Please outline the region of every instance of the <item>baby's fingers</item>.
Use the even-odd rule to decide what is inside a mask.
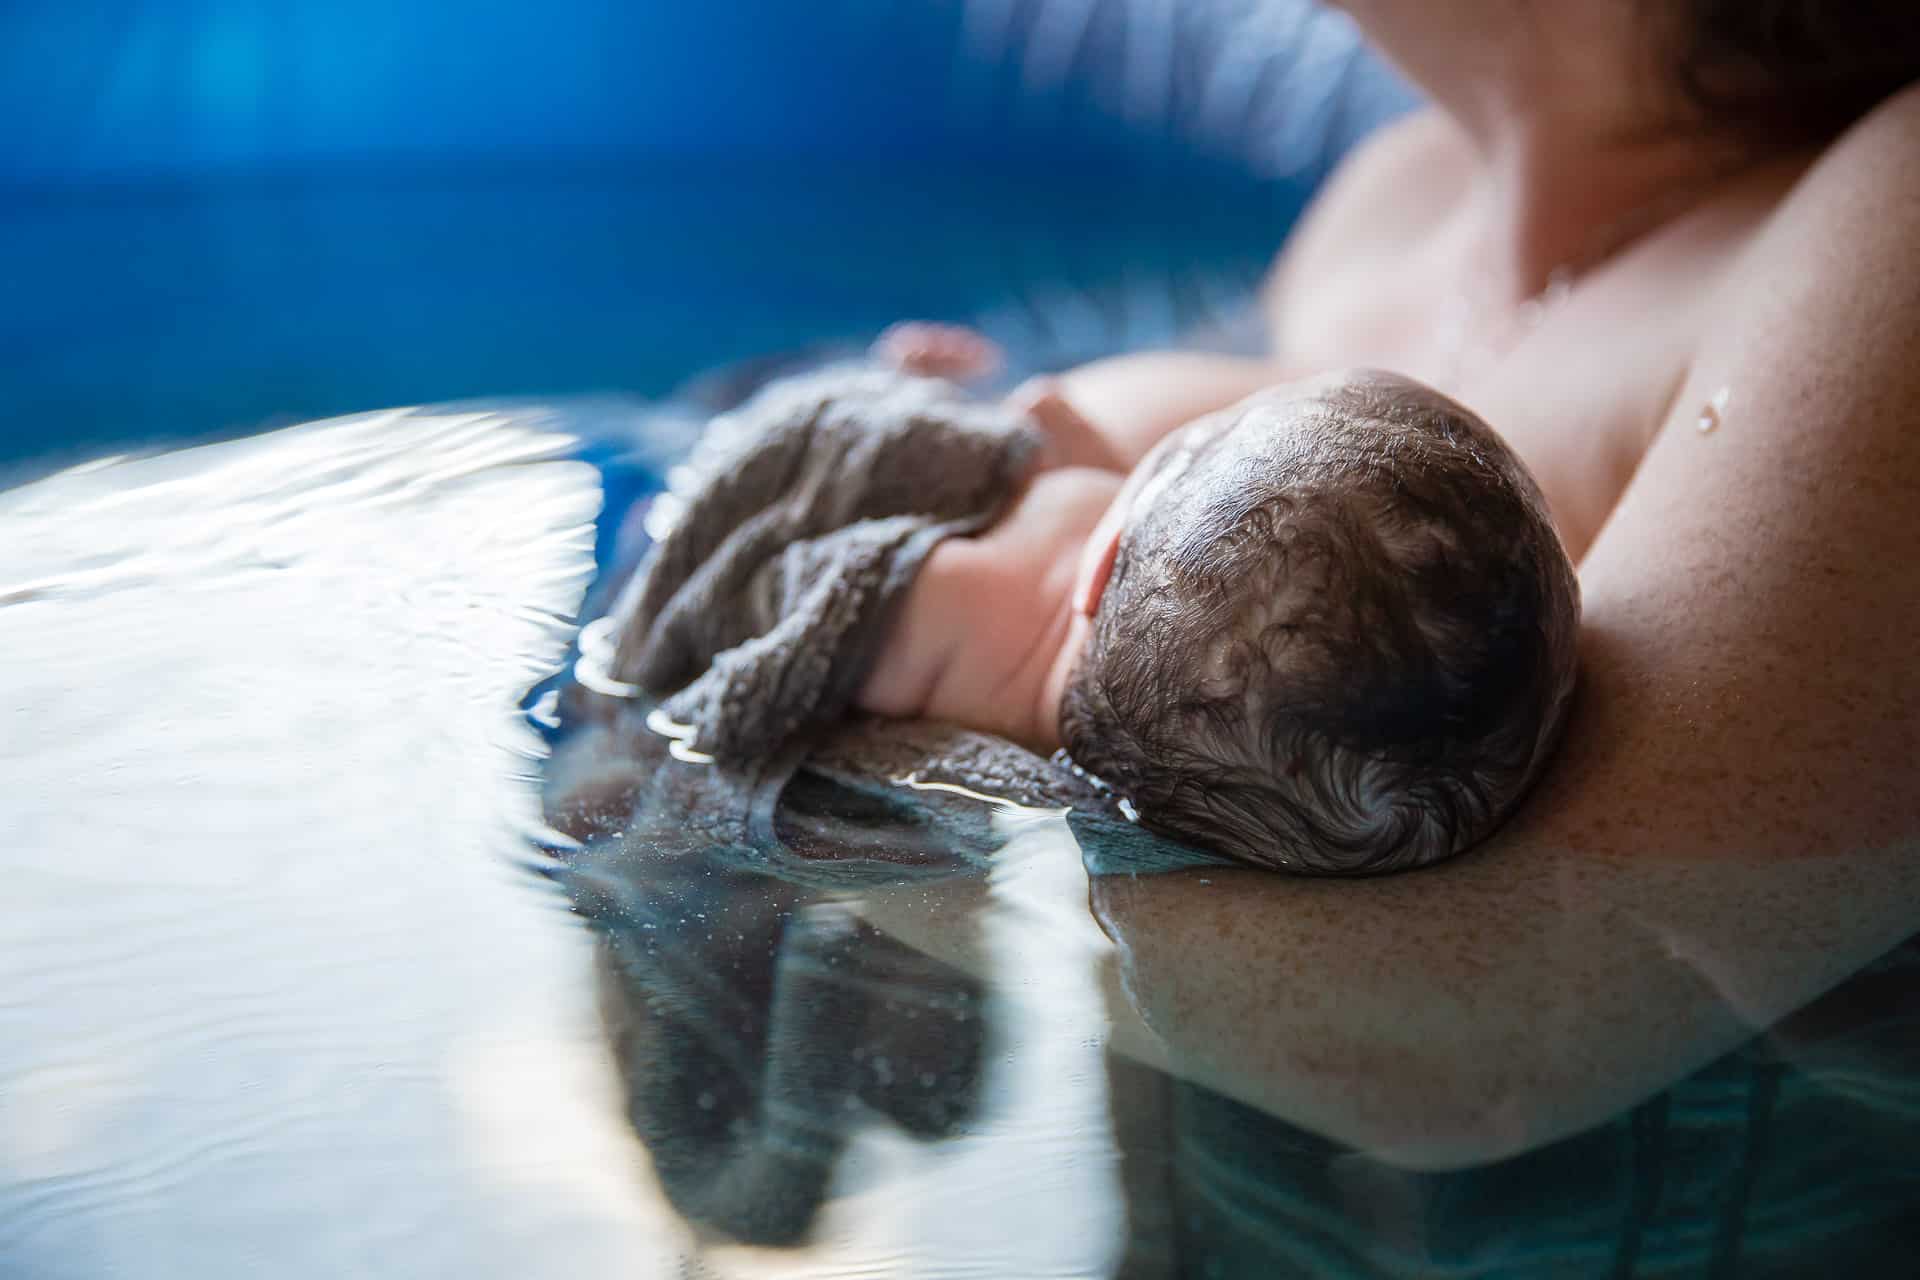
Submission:
[[[873,343],[871,351],[875,358],[905,373],[967,382],[990,375],[1002,365],[1003,353],[998,344],[974,330],[960,326],[921,322],[903,322],[891,326]]]

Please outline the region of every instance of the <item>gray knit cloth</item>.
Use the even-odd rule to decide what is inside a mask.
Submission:
[[[665,699],[661,710],[686,728],[688,746],[732,764],[771,758],[806,728],[832,722],[847,710],[875,655],[888,620],[928,554],[944,538],[971,533],[991,523],[1014,492],[1039,441],[1026,419],[995,404],[968,400],[950,383],[870,368],[837,368],[776,382],[714,423],[656,506],[672,516],[612,613],[620,622],[611,675]]]
[[[616,627],[606,674],[634,688],[634,697],[606,699],[576,685],[568,691],[567,718],[577,734],[550,770],[549,805],[557,825],[580,836],[611,829],[657,849],[670,846],[784,875],[841,884],[898,877],[908,864],[937,875],[982,865],[997,844],[981,805],[899,785],[915,775],[1034,806],[1068,808],[1093,873],[1166,870],[1221,860],[1150,836],[1126,820],[1102,790],[1071,770],[1000,739],[946,725],[847,714],[895,608],[937,542],[989,526],[1014,493],[1039,442],[1031,423],[996,404],[968,400],[950,383],[861,366],[838,366],[775,381],[713,422],[648,515],[656,540],[610,611]],[[853,839],[840,814],[861,811],[871,840]],[[817,814],[802,799],[830,793],[839,798]],[[688,762],[688,749],[714,758],[710,766]]]

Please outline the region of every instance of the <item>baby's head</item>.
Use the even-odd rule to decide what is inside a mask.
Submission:
[[[1422,866],[1458,852],[1489,834],[1530,786],[1558,737],[1575,681],[1578,584],[1533,480],[1501,439],[1469,411],[1435,391],[1396,375],[1348,374],[1269,392],[1188,428],[1149,460],[1084,650],[1061,698],[1061,732],[1073,759],[1131,801],[1144,826],[1251,864],[1313,874],[1366,874]]]

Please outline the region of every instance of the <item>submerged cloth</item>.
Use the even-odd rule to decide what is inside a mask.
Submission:
[[[625,1087],[627,1113],[666,1195],[688,1220],[758,1246],[793,1244],[808,1235],[850,1140],[863,1128],[884,1123],[927,1141],[949,1136],[976,1114],[986,1039],[984,987],[976,978],[881,934],[846,903],[778,876],[710,863],[697,849],[640,848],[618,839],[595,841],[560,874],[575,908],[598,934],[600,1006]]]
[[[626,1085],[627,1113],[671,1202],[690,1220],[749,1244],[793,1244],[810,1232],[850,1137],[875,1116],[925,1140],[950,1135],[976,1112],[987,1039],[980,982],[877,933],[839,900],[848,890],[982,874],[1006,838],[994,820],[1011,805],[1064,813],[1083,850],[1143,871],[1191,864],[1123,818],[1100,787],[1074,770],[1000,739],[936,723],[844,715],[892,608],[934,544],[992,520],[1017,483],[1035,440],[1001,411],[965,403],[944,383],[838,370],[777,384],[718,420],[667,494],[671,518],[603,626],[582,633],[579,680],[561,691],[562,735],[546,770],[546,820],[569,840],[550,872],[599,937],[602,1008]]]
[[[937,726],[853,719],[831,729],[779,789],[762,848],[744,845],[719,772],[669,758],[668,741],[638,726],[648,708],[574,693],[569,710],[587,721],[558,748],[549,780],[549,818],[584,844],[552,871],[600,939],[602,997],[632,1120],[668,1196],[687,1218],[736,1239],[771,1246],[805,1239],[833,1191],[851,1138],[874,1124],[926,1141],[976,1129],[993,1045],[992,990],[962,972],[883,937],[845,909],[846,892],[870,885],[978,874],[997,845],[989,806],[950,790],[917,790],[890,780],[914,775],[1049,806],[1084,802],[1084,783],[1011,745]],[[1128,1194],[1129,1259],[1140,1273],[1258,1278],[1277,1274],[1699,1276],[1801,1276],[1815,1240],[1837,1275],[1898,1274],[1920,1244],[1913,1151],[1920,1140],[1920,945],[1909,943],[1777,1029],[1606,1124],[1493,1165],[1435,1174],[1402,1170],[1195,1085],[1116,1063],[1110,1081]],[[1088,857],[1152,859],[1163,846],[1124,823],[1077,809],[1067,818]]]
[[[830,369],[778,382],[714,423],[653,511],[658,540],[614,610],[618,628],[611,677],[666,699],[661,709],[690,749],[716,756],[727,767],[776,757],[805,729],[833,721],[847,710],[874,657],[887,621],[927,556],[942,539],[977,531],[993,521],[1021,481],[1039,440],[1024,418],[994,404],[970,401],[944,381],[858,367]]]
[[[1004,840],[993,820],[1008,805],[1063,812],[1092,874],[1151,873],[1199,865],[1228,865],[1221,859],[1160,840],[1125,819],[1098,785],[1070,769],[998,738],[938,723],[853,716],[815,731],[776,756],[732,768],[675,758],[675,741],[649,728],[651,701],[609,699],[574,684],[563,703],[567,731],[547,766],[546,817],[557,830],[587,846],[615,839],[636,858],[658,860],[661,851],[829,890],[982,872]]]
[[[812,734],[806,748],[742,771],[673,758],[674,741],[648,729],[649,701],[611,699],[574,685],[562,703],[571,727],[548,764],[547,821],[575,842],[548,871],[599,937],[602,1009],[625,1083],[627,1112],[669,1199],[689,1220],[749,1244],[794,1244],[811,1231],[850,1139],[868,1124],[890,1124],[921,1140],[951,1136],[976,1114],[988,1037],[981,982],[882,935],[849,908],[845,895],[867,887],[981,876],[1007,836],[995,823],[1004,803],[1064,811],[1083,849],[1124,850],[1149,870],[1163,846],[1114,814],[1089,782],[1008,742],[942,725],[853,717]]]

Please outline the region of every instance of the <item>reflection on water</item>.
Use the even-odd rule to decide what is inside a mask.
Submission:
[[[1920,1137],[1919,947],[1900,947],[1797,1016],[1689,1074],[1663,1045],[1625,1047],[1681,1080],[1561,1138],[1515,1139],[1515,1153],[1430,1172],[1333,1137],[1371,1119],[1386,1146],[1484,1093],[1498,1134],[1505,1097],[1525,1095],[1507,1060],[1485,1059],[1479,1083],[1434,1077],[1396,1095],[1378,1093],[1382,1072],[1358,1061],[1332,1087],[1306,1070],[1398,992],[1393,1018],[1415,1026],[1437,995],[1420,975],[1377,971],[1384,948],[1360,928],[1338,973],[1233,974],[1252,950],[1233,908],[1260,901],[1271,876],[1215,868],[1156,878],[1133,830],[1047,810],[979,804],[1004,842],[981,865],[967,811],[911,811],[803,771],[784,790],[785,826],[748,848],[709,839],[673,807],[675,765],[663,741],[618,728],[646,712],[577,693],[567,707],[588,727],[562,747],[553,785],[557,820],[583,842],[560,877],[602,936],[609,1023],[629,1087],[630,1113],[678,1210],[723,1241],[787,1245],[787,1266],[823,1275],[940,1274],[975,1255],[946,1238],[878,1256],[849,1245],[876,1219],[917,1212],[922,1195],[967,1212],[1048,1155],[1082,1176],[1061,1211],[1111,1230],[1064,1270],[1000,1253],[986,1275],[1271,1276],[1801,1275],[1813,1259],[1844,1259],[1847,1274],[1902,1274],[1920,1223],[1913,1151]],[[990,1043],[1025,1024],[1035,1038],[1007,1063],[1042,1063],[1039,1112],[1006,1105],[977,1079],[979,1010]],[[904,1182],[846,1160],[851,1134],[898,1145],[917,1135],[921,1167],[944,1172]],[[1330,914],[1323,904],[1279,894],[1264,929],[1304,951]],[[1594,992],[1570,991],[1531,1034],[1552,1052],[1576,1021],[1603,1012]],[[1022,1156],[966,1182],[942,1153],[982,1142]],[[1235,1006],[1238,1024],[1210,1038],[1211,1007],[1252,985],[1283,996],[1271,1007]],[[1588,963],[1548,943],[1524,956],[1553,983]],[[1171,927],[1129,898],[1182,906]],[[1021,1228],[1025,1246],[1051,1241],[1045,1217]],[[890,878],[873,857],[891,841],[899,860]],[[1293,1028],[1302,1038],[1274,1055],[1263,1046]],[[1376,1026],[1375,1045],[1391,1050],[1404,1032]],[[1118,943],[1090,926],[1089,896]],[[1445,1053],[1385,1063],[1423,1070]],[[1081,864],[1114,869],[1088,884]],[[1356,882],[1317,887],[1354,896]],[[1178,897],[1180,886],[1226,898]]]
[[[390,414],[65,474],[0,497],[0,646],[7,655],[5,914],[0,916],[0,1270],[7,1276],[338,1274],[596,1275],[793,1274],[792,1258],[700,1239],[680,1213],[752,1238],[727,1192],[794,1143],[825,1208],[811,1224],[816,1273],[972,1270],[974,1274],[1098,1274],[1120,1235],[1085,940],[983,925],[969,947],[1030,974],[1002,991],[874,932],[834,898],[763,881],[744,899],[692,864],[609,887],[641,935],[650,909],[676,942],[664,956],[636,938],[597,983],[591,937],[533,865],[543,833],[534,788],[540,741],[515,711],[520,692],[557,665],[589,569],[597,483],[537,424],[480,415]],[[721,1003],[662,1015],[631,995],[677,976]],[[1028,855],[1078,874],[1057,845],[1031,839],[990,878],[1015,883]],[[656,1097],[641,1096],[631,1066],[651,1054],[662,1062]],[[769,1121],[737,1143],[729,1131],[754,1105]],[[610,1054],[600,1002],[626,1020]],[[775,935],[798,962],[769,966]]]
[[[1012,835],[987,875],[961,874],[928,897],[920,887],[872,885],[859,897],[726,866],[670,848],[598,844],[567,883],[603,938],[600,978],[606,1026],[627,1086],[627,1113],[667,1201],[703,1231],[714,1272],[729,1275],[1109,1275],[1125,1232],[1103,1066],[1102,994],[1087,959],[1103,944],[1096,930],[1037,928],[1022,882],[1076,869],[1061,827],[1039,821]],[[899,941],[874,922],[890,892],[951,906],[950,933],[926,951]],[[775,1257],[742,1246],[783,1246]]]
[[[1127,824],[973,797],[1016,790],[942,772],[815,765],[784,786],[772,820],[740,838],[713,813],[675,810],[689,794],[639,708],[572,689],[536,701],[539,719],[566,721],[541,804],[543,741],[517,704],[562,661],[590,569],[599,480],[539,416],[418,412],[370,416],[182,454],[101,464],[0,495],[0,653],[5,653],[0,936],[0,1276],[340,1274],[665,1277],[1904,1274],[1920,1238],[1917,951],[1904,947],[1757,1040],[1730,937],[1711,918],[1627,908],[1562,865],[1529,878],[1464,862],[1453,877],[1317,886],[1211,870],[1154,878]],[[1381,1078],[1331,1035],[1370,1025],[1378,1045],[1442,1039],[1475,1003],[1510,1001],[1525,1044],[1563,1044],[1583,1021],[1619,1016],[1571,977],[1624,962],[1650,965],[1718,1010],[1704,1069],[1677,1035],[1673,1070],[1567,1136],[1480,1166],[1418,1173],[1350,1144]],[[1505,904],[1478,936],[1492,961],[1478,991],[1405,995],[1438,930],[1433,902]],[[1228,962],[1252,936],[1277,948],[1262,1005]],[[1426,1112],[1457,1110],[1465,1077],[1431,1081]],[[1790,903],[1793,873],[1754,868],[1749,879]]]
[[[632,1194],[635,1153],[611,1124],[617,1096],[585,990],[586,951],[559,908],[526,892],[522,833],[536,820],[533,735],[511,719],[515,692],[556,660],[587,572],[598,489],[588,468],[557,459],[565,441],[521,425],[473,416],[382,415],[195,453],[102,465],[0,496],[0,632],[8,729],[0,741],[6,908],[0,916],[0,1272],[9,1276],[252,1275],[264,1264],[318,1274],[585,1274],[654,1257],[668,1270],[680,1250],[672,1217]]]

